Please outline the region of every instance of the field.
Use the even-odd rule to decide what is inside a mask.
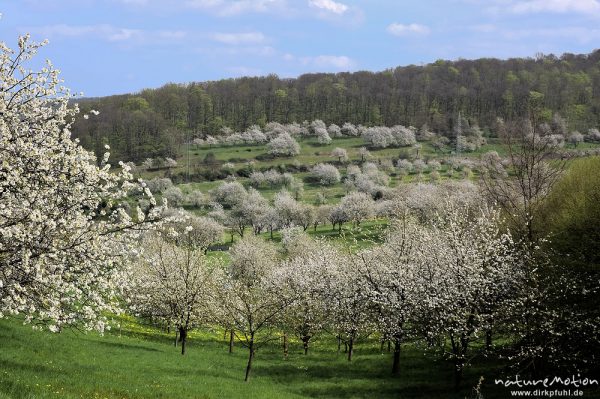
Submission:
[[[178,166],[169,170],[164,169],[139,172],[139,176],[147,179],[179,174],[185,176],[180,186],[185,193],[194,190],[205,192],[219,185],[221,181],[198,181],[194,176],[194,170],[199,167],[203,168],[202,161],[210,154],[214,155],[214,159],[220,163],[232,163],[235,171],[243,168],[247,162],[252,161],[254,170],[266,170],[272,168],[286,168],[286,166],[299,165],[309,168],[319,163],[334,163],[339,167],[340,171],[344,176],[346,166],[353,163],[360,164],[361,160],[358,149],[365,146],[363,138],[334,138],[331,143],[324,145],[319,144],[313,137],[298,140],[301,147],[300,155],[293,157],[282,157],[271,159],[262,159],[268,152],[265,145],[245,146],[216,146],[210,147],[182,146],[182,155],[177,159]],[[370,151],[371,156],[366,160],[377,164],[386,160],[392,161],[401,158],[411,159],[420,158],[424,160],[435,159],[441,160],[453,157],[449,149],[443,152],[436,152],[429,143],[424,142],[418,152],[413,148],[396,148],[374,149]],[[332,203],[336,203],[347,193],[342,183],[326,187],[311,183],[305,183],[302,202],[313,203],[318,192],[322,193]],[[474,152],[461,154],[461,157],[476,159],[482,154],[489,151],[496,151],[502,155],[506,150],[497,139],[490,139],[488,144]],[[397,175],[394,171],[390,171],[390,186],[394,187],[401,183],[407,183],[417,181],[419,177],[415,173],[404,176]],[[347,163],[340,165],[335,157],[331,157],[331,151],[337,147],[343,148],[347,151],[349,159]],[[281,188],[262,188],[258,191],[270,200]],[[448,165],[443,165],[439,172],[443,179],[447,179]],[[302,179],[307,178],[308,172],[294,172],[294,177]],[[425,181],[430,181],[428,170],[420,177]],[[247,183],[249,179],[243,178],[237,178],[240,182]],[[188,169],[191,176],[187,179]],[[460,174],[455,173],[455,179]]]
[[[509,396],[507,388],[494,387],[492,380],[502,375],[503,363],[479,356],[466,371],[464,388],[459,392],[454,391],[452,385],[452,365],[409,344],[404,346],[401,358],[401,377],[390,376],[391,355],[384,350],[382,354],[378,340],[372,339],[358,343],[353,362],[347,362],[344,353],[337,353],[335,341],[329,337],[318,339],[308,356],[303,356],[301,345],[292,341],[288,358],[284,359],[280,346],[276,343],[259,349],[250,383],[243,382],[247,350],[237,346],[232,354],[227,354],[227,345],[221,332],[192,332],[187,354],[182,357],[172,343],[172,337],[154,328],[129,321],[121,331],[115,330],[103,336],[94,333],[84,334],[71,330],[56,334],[35,331],[13,320],[1,320],[0,325],[0,398],[290,398],[426,398],[436,399],[471,398],[471,389],[482,375],[485,379],[482,391],[485,398],[504,398]],[[587,390],[584,397],[600,397],[592,392]]]
[[[234,173],[245,167],[248,162],[252,163],[253,170],[264,171],[273,168],[285,171],[288,167],[302,167],[309,169],[318,163],[334,163],[344,178],[347,165],[353,164],[360,165],[362,160],[358,150],[366,145],[361,137],[345,137],[333,139],[329,144],[319,144],[314,137],[299,139],[300,154],[294,157],[262,158],[269,154],[265,145],[234,146],[206,146],[182,145],[181,155],[177,160],[178,164],[175,168],[144,171],[139,171],[136,176],[147,179],[179,175],[178,185],[185,194],[197,189],[205,193],[221,184],[220,180],[207,180],[194,175],[195,171],[208,168],[203,163],[207,156],[214,157],[217,163],[211,167],[218,171],[224,163],[232,163]],[[457,155],[448,147],[441,151],[435,151],[430,142],[421,142],[418,151],[415,147],[371,149],[368,161],[380,165],[384,162],[406,159],[438,160],[442,163],[439,173],[439,180],[470,178],[477,179],[477,170],[473,170],[464,175],[457,171],[449,172],[450,166],[446,163]],[[324,186],[310,182],[305,182],[301,202],[314,204],[318,193],[323,194],[329,204],[337,204],[347,191],[342,182],[331,186]],[[501,156],[507,156],[507,149],[498,138],[488,138],[487,143],[475,151],[460,153],[459,158],[476,161],[486,152],[495,151]],[[421,174],[411,173],[405,175],[399,174],[397,169],[382,169],[390,176],[389,187],[395,187],[403,183],[431,181],[430,169]],[[348,161],[340,164],[336,158],[331,156],[331,151],[337,147],[345,149],[348,154]],[[281,187],[260,187],[259,190],[264,197],[271,200]],[[564,147],[566,151],[591,149],[600,147],[594,143],[581,143],[576,148],[569,144]],[[295,178],[305,181],[310,172],[292,172]],[[238,176],[237,180],[247,186],[250,179]]]

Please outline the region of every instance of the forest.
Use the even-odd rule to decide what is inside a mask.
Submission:
[[[169,84],[157,89],[148,89],[132,94],[78,100],[83,111],[94,109],[101,112],[95,119],[78,119],[72,130],[83,146],[101,156],[105,144],[111,143],[114,160],[139,161],[146,157],[175,157],[181,143],[218,134],[225,128],[240,132],[254,125],[264,127],[268,122],[289,123],[317,120],[339,125],[347,122],[367,126],[388,126],[401,125],[419,128],[426,124],[434,132],[451,136],[461,114],[470,124],[480,126],[487,135],[496,135],[496,119],[512,120],[527,117],[531,97],[539,103],[538,123],[550,123],[555,113],[561,115],[572,129],[583,133],[600,124],[600,50],[587,54],[540,55],[535,58],[489,59],[446,61],[442,60],[422,66],[411,65],[383,71],[328,74],[307,74],[294,79],[281,79],[274,75],[182,84]]]

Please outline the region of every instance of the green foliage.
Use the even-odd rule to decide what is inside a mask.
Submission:
[[[137,97],[132,97],[127,99],[123,105],[123,108],[128,110],[131,111],[142,110],[142,111],[147,109],[151,107],[147,100],[142,97],[139,97],[135,96]]]
[[[600,157],[591,157],[593,158],[580,159],[573,162],[566,174],[554,187],[547,200],[544,211],[546,220],[544,224],[551,239],[551,246],[562,255],[562,261],[567,262],[578,268],[592,268],[600,271]]]
[[[183,85],[169,84],[157,89],[149,89],[137,94],[82,100],[80,104],[83,110],[96,109],[102,113],[87,121],[77,121],[73,130],[75,136],[80,138],[84,146],[101,154],[103,139],[107,138],[113,152],[113,159],[138,161],[145,156],[168,156],[176,144],[207,135],[217,135],[224,125],[240,132],[254,124],[262,126],[271,121],[286,123],[320,119],[329,124],[395,125],[420,126],[426,123],[437,134],[450,134],[453,121],[459,112],[471,122],[476,120],[482,129],[493,127],[498,117],[508,120],[523,118],[532,113],[539,122],[547,122],[556,111],[566,117],[569,129],[583,132],[598,125],[600,118],[599,98],[600,88],[599,70],[600,50],[587,55],[566,54],[561,57],[547,56],[542,60],[515,58],[503,61],[495,59],[440,61],[428,65],[400,67],[376,73],[366,72],[327,74],[307,74],[294,79],[281,79],[276,76],[232,79]],[[163,142],[168,143],[154,149],[154,155],[140,151],[140,146]],[[173,129],[167,134],[163,133],[168,127]]]

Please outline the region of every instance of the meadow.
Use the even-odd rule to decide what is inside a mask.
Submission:
[[[104,335],[67,330],[59,334],[35,331],[16,320],[0,320],[0,398],[239,398],[411,398],[452,399],[474,398],[472,388],[484,377],[482,392],[485,398],[508,398],[508,389],[494,386],[492,381],[505,373],[505,363],[496,359],[479,356],[466,371],[464,388],[457,392],[452,386],[452,363],[441,360],[435,353],[426,353],[411,343],[404,345],[401,356],[401,375],[396,377],[390,374],[391,354],[373,337],[359,342],[352,362],[348,362],[344,353],[338,353],[335,340],[326,334],[318,338],[307,356],[303,354],[301,345],[292,339],[288,357],[284,358],[279,340],[259,349],[252,378],[247,384],[243,381],[247,349],[236,346],[230,355],[222,331],[195,330],[190,333],[188,352],[183,357],[173,345],[173,335],[152,326],[140,324],[131,318],[122,318],[122,329],[116,328]],[[585,397],[599,397],[598,392],[586,391]]]
[[[135,175],[145,179],[160,177],[179,176],[174,180],[185,194],[198,189],[205,193],[221,184],[221,179],[210,180],[194,175],[196,170],[205,170],[209,167],[218,170],[226,163],[234,164],[232,170],[238,181],[247,186],[250,179],[239,175],[239,171],[251,164],[252,170],[261,171],[272,169],[284,171],[288,168],[296,169],[301,168],[309,169],[319,163],[330,163],[336,165],[344,177],[348,165],[360,165],[365,161],[372,162],[378,165],[390,161],[394,164],[399,159],[406,159],[410,160],[421,159],[425,161],[436,160],[441,162],[439,181],[467,178],[475,181],[479,173],[477,169],[470,170],[465,177],[457,170],[451,172],[449,163],[456,158],[476,162],[487,152],[494,151],[504,158],[507,154],[507,146],[497,138],[487,138],[487,143],[474,151],[456,154],[450,146],[437,151],[428,141],[418,143],[418,147],[382,148],[369,148],[370,156],[363,160],[358,150],[366,145],[362,137],[337,137],[327,144],[321,144],[313,137],[305,137],[297,140],[300,145],[300,153],[293,157],[268,157],[268,148],[264,145],[242,145],[236,146],[220,145],[210,146],[182,145],[180,155],[177,159],[177,166],[169,169],[145,170],[140,169]],[[300,201],[311,204],[315,203],[318,193],[323,194],[330,204],[336,204],[348,191],[344,186],[343,181],[332,186],[324,186],[308,181],[304,183],[304,191]],[[389,187],[396,187],[401,184],[432,181],[430,168],[420,174],[412,172],[404,175],[394,168],[386,171],[390,175]],[[565,144],[565,152],[600,148],[600,144],[587,142],[576,145]],[[259,192],[270,201],[282,187],[259,187]],[[348,161],[340,163],[331,153],[337,147],[347,150]],[[306,181],[310,173],[306,171],[292,171],[294,178]],[[209,166],[203,163],[208,157],[214,159],[215,165]]]
[[[335,163],[343,174],[348,164],[362,164],[362,159],[358,152],[361,147],[365,147],[364,139],[357,137],[334,138],[329,144],[319,144],[314,137],[297,139],[300,146],[300,154],[293,157],[264,157],[269,154],[265,145],[232,146],[206,146],[182,145],[181,156],[177,158],[178,165],[170,169],[148,170],[140,171],[137,176],[147,179],[177,175],[182,176],[180,186],[184,194],[196,189],[205,193],[222,183],[218,180],[211,181],[193,177],[196,168],[207,168],[203,163],[207,156],[215,158],[218,168],[225,163],[232,163],[235,171],[244,168],[248,161],[252,163],[253,170],[284,169],[287,167],[302,166],[309,168],[319,163]],[[423,142],[418,151],[412,147],[398,148],[370,149],[370,156],[365,161],[377,163],[389,160],[421,158],[426,161],[432,159],[440,160],[449,159],[454,155],[450,148],[443,151],[435,151],[429,142]],[[314,203],[317,193],[321,192],[333,203],[337,203],[347,192],[342,183],[326,187],[310,182],[304,185],[303,202]],[[491,138],[488,144],[473,152],[460,154],[461,158],[478,159],[484,152],[495,151],[502,155],[507,151],[498,139]],[[417,174],[401,176],[391,171],[390,187],[394,187],[401,183],[411,183],[419,180],[428,181],[430,171],[426,171],[420,178]],[[348,154],[348,162],[340,164],[336,158],[331,155],[333,148],[344,148]],[[271,199],[281,188],[260,188],[259,190],[265,198]],[[442,180],[447,178],[448,165],[442,165],[440,172]],[[305,179],[309,172],[293,172],[294,178]],[[238,176],[238,182],[247,183],[249,179]],[[187,177],[188,171],[191,176]]]

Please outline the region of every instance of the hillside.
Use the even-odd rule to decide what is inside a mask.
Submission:
[[[128,318],[119,320],[124,326],[101,337],[96,333],[83,334],[71,331],[50,335],[46,332],[35,331],[14,321],[0,320],[0,398],[215,398],[352,398],[367,397],[376,391],[378,398],[420,398],[426,392],[428,398],[465,398],[480,376],[485,375],[487,381],[484,388],[485,398],[504,398],[505,389],[493,385],[492,378],[500,373],[502,363],[480,357],[467,374],[468,384],[459,392],[452,392],[451,378],[452,368],[450,363],[436,360],[433,353],[426,355],[412,345],[404,348],[403,379],[395,378],[388,371],[391,355],[385,348],[381,350],[376,338],[362,341],[357,345],[355,362],[347,362],[345,353],[337,353],[335,341],[329,337],[323,337],[315,342],[315,347],[309,355],[302,354],[301,344],[295,340],[291,343],[289,357],[285,360],[278,341],[260,350],[252,383],[244,383],[243,376],[247,350],[236,343],[233,353],[228,354],[227,343],[221,331],[192,333],[188,353],[183,357],[172,343],[172,336],[150,325],[141,325]],[[587,389],[586,396],[593,397],[594,392]]]
[[[180,144],[194,138],[218,134],[224,126],[240,132],[255,124],[263,127],[268,122],[288,123],[319,120],[340,125],[346,122],[368,126],[380,125],[429,126],[434,132],[449,135],[456,126],[459,113],[472,124],[494,133],[496,119],[514,120],[528,116],[531,107],[535,107],[537,122],[551,122],[556,112],[564,118],[570,130],[584,132],[600,125],[600,50],[587,54],[541,55],[536,58],[491,59],[440,61],[422,66],[411,65],[383,71],[328,74],[307,74],[294,79],[281,79],[274,75],[185,84],[169,84],[157,89],[147,89],[139,93],[82,100],[82,110],[98,109],[100,116],[86,120],[81,118],[74,126],[74,133],[86,148],[102,154],[105,144],[111,144],[114,159],[138,161],[146,157],[171,156],[178,152]]]

